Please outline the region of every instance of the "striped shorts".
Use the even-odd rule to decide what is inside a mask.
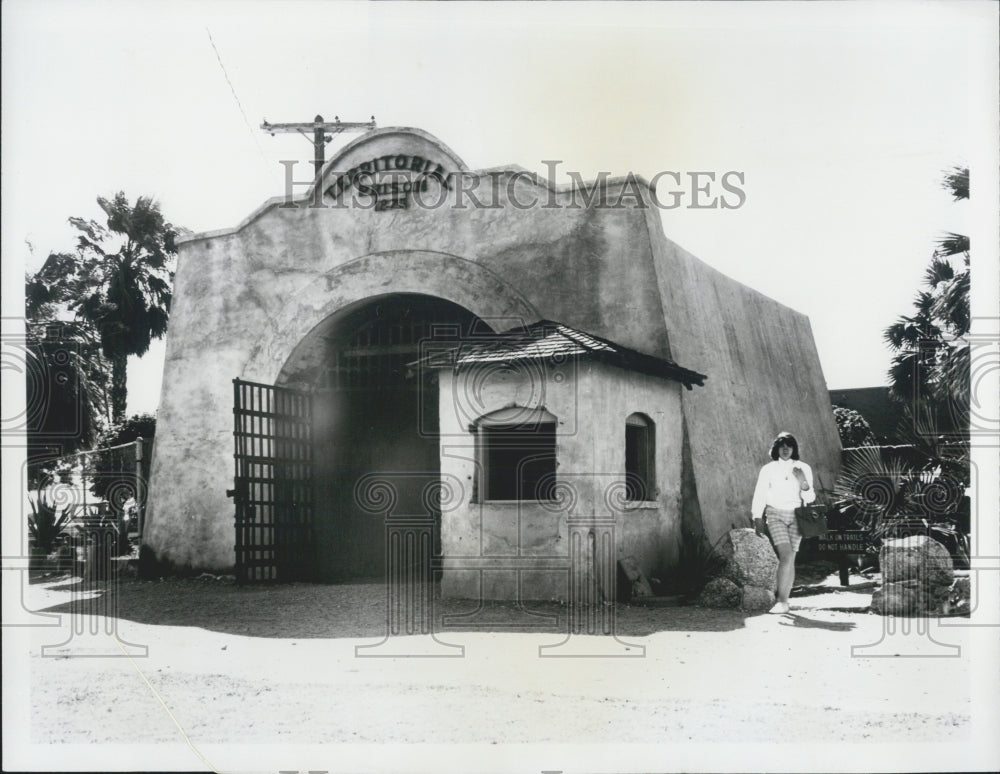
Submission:
[[[781,543],[789,543],[793,551],[798,551],[802,540],[797,524],[794,510],[786,510],[778,509],[772,506],[767,506],[764,513],[767,525],[772,541],[776,546]]]

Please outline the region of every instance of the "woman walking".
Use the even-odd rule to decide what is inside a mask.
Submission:
[[[793,510],[801,504],[808,504],[816,500],[811,467],[800,460],[797,440],[790,433],[782,432],[775,438],[770,451],[771,462],[764,465],[760,472],[751,505],[751,513],[756,534],[763,535],[766,523],[779,558],[777,574],[777,600],[770,613],[783,614],[789,611],[789,596],[795,577],[795,557],[802,540]]]

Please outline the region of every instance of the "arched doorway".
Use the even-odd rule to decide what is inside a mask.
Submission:
[[[442,298],[412,293],[394,293],[359,302],[331,316],[309,334],[283,368],[277,384],[311,391],[313,412],[314,528],[316,566],[310,576],[327,581],[384,578],[386,522],[381,512],[364,501],[364,483],[375,478],[392,488],[393,514],[426,515],[434,500],[426,496],[427,488],[439,479],[438,396],[435,372],[412,366],[430,341],[454,341],[493,330],[464,307]]]

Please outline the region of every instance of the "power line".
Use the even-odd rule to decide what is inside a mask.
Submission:
[[[210,29],[206,26],[206,32],[221,69],[246,126],[263,161],[268,165],[268,160],[260,145],[256,134],[253,129],[223,62],[220,54],[214,42]]]

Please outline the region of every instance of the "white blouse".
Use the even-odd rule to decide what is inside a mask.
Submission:
[[[785,510],[791,510],[803,503],[808,504],[816,501],[816,494],[813,484],[813,474],[809,465],[801,461],[777,459],[763,466],[760,472],[752,500],[751,511],[752,518],[762,518],[766,505]],[[799,482],[793,471],[796,467],[801,469],[809,486],[808,490],[801,490]]]

